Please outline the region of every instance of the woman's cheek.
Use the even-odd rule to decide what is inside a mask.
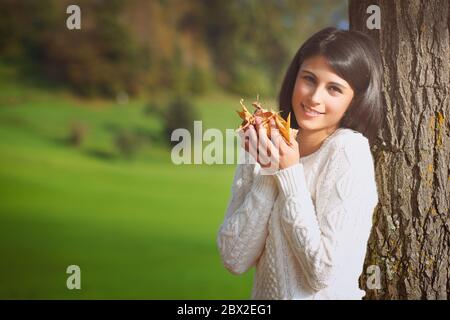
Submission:
[[[309,90],[303,85],[299,85],[297,84],[294,89],[293,102],[293,107],[296,108],[298,107],[300,103],[308,94]]]
[[[298,87],[298,92],[300,97],[304,97],[308,95],[309,95],[309,94],[311,90],[310,86],[306,85],[307,84],[302,84],[300,83]]]

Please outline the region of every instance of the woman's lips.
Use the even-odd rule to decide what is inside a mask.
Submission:
[[[305,105],[302,103],[301,103],[303,111],[303,113],[307,116],[311,118],[315,118],[320,116],[324,114],[322,113],[317,113],[313,111],[311,112],[306,110]]]

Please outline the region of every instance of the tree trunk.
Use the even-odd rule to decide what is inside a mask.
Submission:
[[[450,156],[449,91],[450,55],[449,44],[449,0],[423,1],[416,0],[410,1],[372,0],[354,1],[349,2],[350,29],[364,32],[375,39],[382,55],[384,72],[383,89],[385,113],[376,144],[372,148],[376,169],[376,176],[380,201],[374,212],[374,220],[363,272],[360,278],[360,285],[367,293],[365,299],[450,299]],[[369,5],[378,5],[381,13],[381,29],[368,30],[366,23],[371,14],[366,12]],[[371,276],[367,271],[370,265],[379,266],[381,284],[376,290],[369,283]]]

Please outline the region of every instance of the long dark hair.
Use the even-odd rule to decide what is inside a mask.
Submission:
[[[376,45],[368,35],[358,31],[340,30],[332,27],[328,27],[319,31],[309,38],[299,49],[295,55],[285,75],[279,95],[279,104],[282,116],[286,118],[291,111],[291,127],[298,129],[298,124],[292,109],[292,96],[298,71],[304,60],[313,56],[320,55],[324,56],[335,73],[348,82],[354,91],[354,96],[347,110],[339,123],[339,127],[349,128],[359,132],[368,138],[370,145],[374,142],[381,123],[382,107],[381,85],[382,73],[382,61]]]

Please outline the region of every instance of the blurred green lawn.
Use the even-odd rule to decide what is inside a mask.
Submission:
[[[0,72],[0,240],[0,299],[248,299],[250,295],[253,270],[241,276],[233,276],[221,264],[216,245],[216,233],[223,218],[229,195],[234,165],[173,165],[170,160],[170,150],[155,141],[147,144],[130,160],[118,157],[114,149],[112,128],[131,128],[155,137],[162,129],[156,116],[143,116],[144,101],[132,101],[125,106],[99,101],[83,101],[61,91],[51,92],[26,86],[11,80],[14,76],[13,71],[2,68]],[[216,94],[196,99],[195,104],[204,120],[203,127],[234,128],[239,122],[234,110],[239,109],[239,98]],[[78,149],[63,142],[73,120],[84,122],[88,128],[86,141]],[[67,290],[66,285],[66,267],[73,264],[81,267],[81,290]]]

